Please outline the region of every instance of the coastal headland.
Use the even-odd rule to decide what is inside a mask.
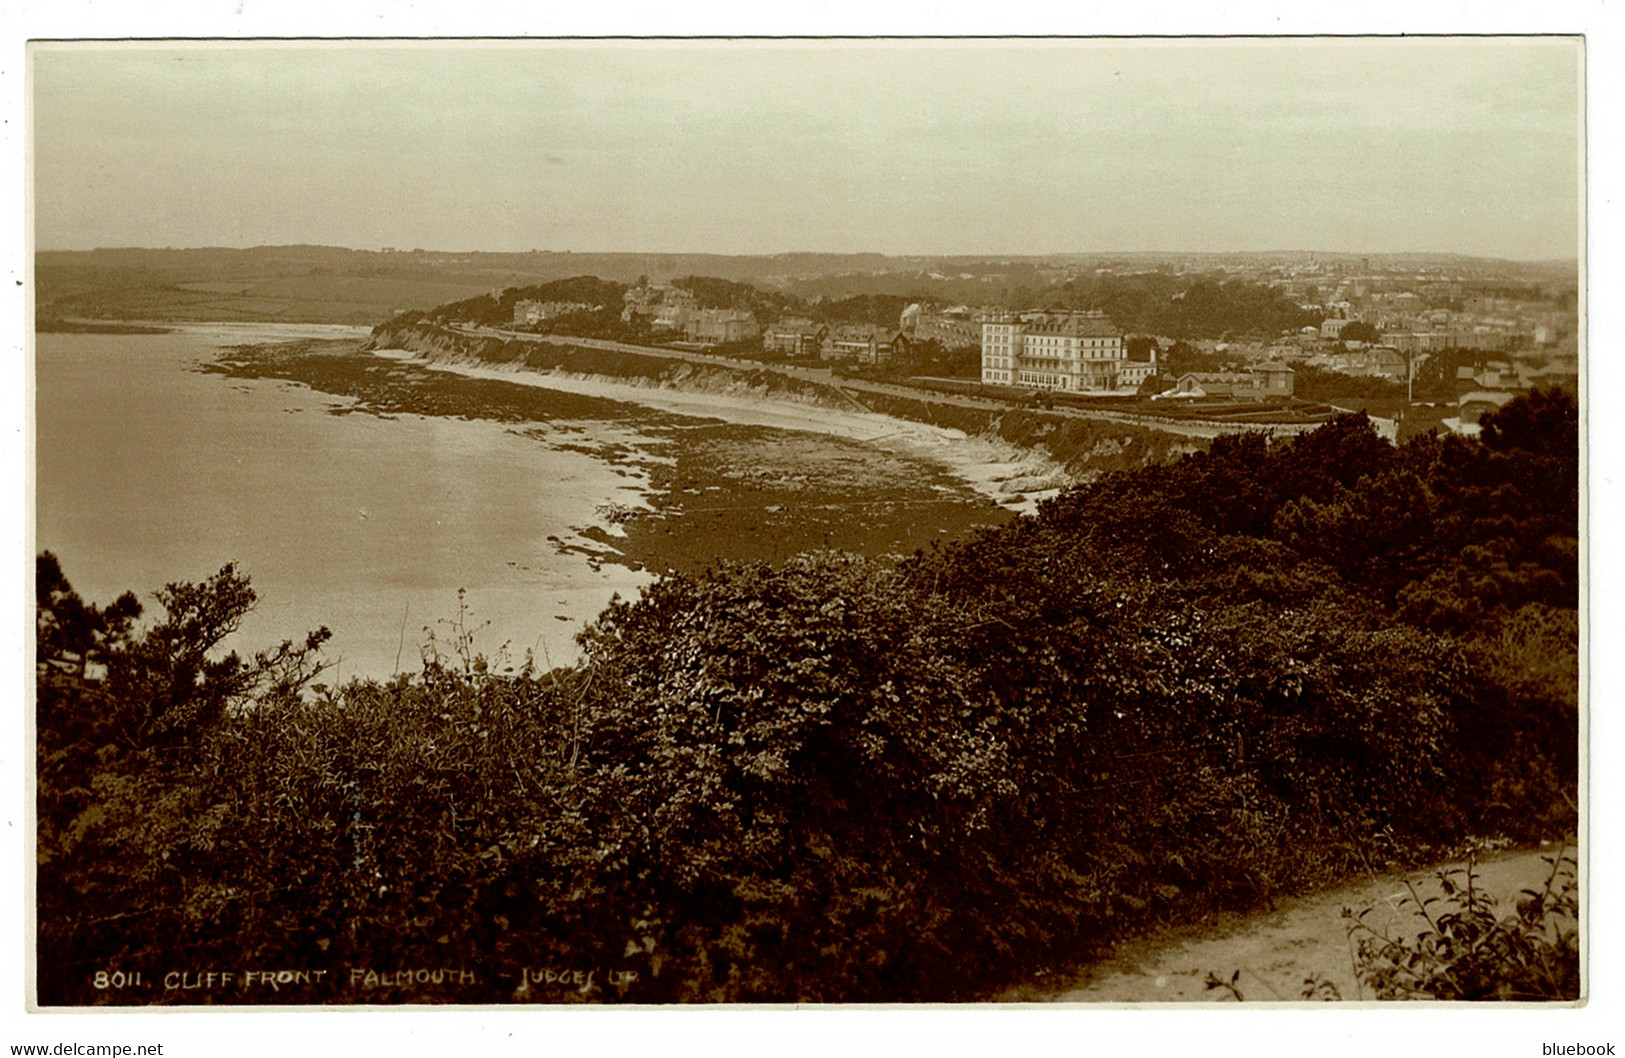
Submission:
[[[878,415],[1013,446],[1007,452],[1021,459],[1048,462],[1041,470],[1063,474],[1067,485],[1092,479],[1102,473],[1164,462],[1200,448],[1207,438],[1244,427],[1194,422],[1139,422],[1118,414],[1073,408],[1019,408],[1005,402],[833,375],[829,371],[793,365],[754,363],[696,352],[640,347],[601,341],[510,335],[479,329],[457,329],[421,323],[389,323],[376,327],[366,349],[406,351],[442,367],[504,368],[517,375],[543,373],[555,377],[540,384],[563,389],[571,384],[557,376],[598,378],[631,387],[618,395],[673,408],[671,393],[738,398],[756,404],[814,406],[819,414],[799,424],[817,429],[834,413]],[[1006,496],[1032,491],[1019,485],[1002,490]]]
[[[358,401],[343,413],[412,414],[491,419],[627,468],[647,482],[646,507],[608,506],[599,524],[579,527],[577,539],[552,541],[556,549],[652,572],[702,568],[717,561],[776,561],[809,550],[841,550],[872,556],[903,555],[1030,512],[1062,488],[1104,473],[1168,460],[1201,447],[1203,440],[1131,423],[1001,406],[971,398],[899,392],[752,365],[567,341],[522,341],[422,325],[384,326],[365,342],[309,340],[234,347],[215,368],[239,377],[277,377]],[[642,443],[607,442],[582,427],[583,422],[635,425]]]
[[[236,378],[280,378],[353,400],[335,414],[418,415],[493,420],[543,443],[590,455],[643,485],[643,504],[604,504],[595,524],[578,526],[574,538],[549,541],[557,552],[581,554],[591,564],[613,563],[654,572],[699,569],[720,561],[777,561],[807,550],[841,550],[875,557],[904,554],[1011,520],[1017,507],[1034,503],[1034,494],[1000,489],[1059,485],[1065,476],[1041,455],[871,413],[841,413],[808,403],[631,386],[610,377],[550,374],[384,355],[358,349],[354,341],[303,341],[232,348],[211,368]],[[678,411],[662,407],[661,395],[672,397]],[[515,482],[517,488],[543,488],[543,483]]]

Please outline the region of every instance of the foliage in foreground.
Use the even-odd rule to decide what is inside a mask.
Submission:
[[[1170,466],[1113,475],[1063,496],[1034,518],[895,564],[832,554],[662,578],[633,603],[616,603],[583,634],[580,664],[546,673],[480,659],[464,633],[413,676],[327,688],[310,682],[322,633],[249,660],[210,660],[254,596],[236,570],[159,593],[167,618],[143,632],[125,603],[91,613],[60,577],[40,597],[39,983],[43,1003],[161,1001],[89,989],[93,970],[225,963],[273,968],[438,967],[475,973],[476,984],[180,997],[186,1001],[896,1001],[982,998],[1049,959],[1072,959],[1140,922],[1235,906],[1339,877],[1374,833],[1391,832],[1412,849],[1494,830],[1522,836],[1571,826],[1577,759],[1577,447],[1558,398],[1486,443],[1431,439],[1393,450],[1358,416],[1289,442],[1243,436]],[[526,967],[594,973],[584,988],[538,987]]]
[[[1464,867],[1444,869],[1434,873],[1443,896],[1421,896],[1407,878],[1408,893],[1393,910],[1410,910],[1422,921],[1421,929],[1397,930],[1390,926],[1373,927],[1366,919],[1377,907],[1343,911],[1354,969],[1364,997],[1385,1000],[1498,1001],[1575,1001],[1581,988],[1577,857],[1567,851],[1541,858],[1552,867],[1541,889],[1523,888],[1511,914],[1501,914],[1497,900],[1485,890],[1477,870],[1477,849],[1473,848]],[[1313,973],[1304,980],[1300,999],[1335,1002],[1347,999],[1335,982]],[[1210,970],[1205,981],[1207,991],[1218,991],[1236,1001],[1245,1001],[1238,968],[1227,978]]]
[[[1374,929],[1365,923],[1365,914],[1345,910],[1361,983],[1378,999],[1493,1000],[1577,1000],[1580,994],[1580,952],[1576,857],[1562,854],[1545,858],[1552,869],[1542,889],[1524,889],[1513,913],[1501,915],[1496,900],[1480,886],[1473,859],[1463,868],[1438,872],[1437,878],[1444,897],[1422,897],[1412,888],[1403,906],[1413,907],[1427,925],[1414,939]]]

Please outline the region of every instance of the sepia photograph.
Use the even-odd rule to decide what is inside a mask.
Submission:
[[[1418,1001],[1570,1009],[1590,998],[1586,723],[1587,40],[1548,35],[326,39],[31,39],[27,44],[29,525],[35,631],[27,723],[26,999],[31,1010],[725,1005],[1382,1007]]]

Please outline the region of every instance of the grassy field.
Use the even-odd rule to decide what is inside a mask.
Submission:
[[[38,319],[211,320],[375,324],[402,310],[428,308],[510,286],[554,277],[555,264],[537,272],[486,260],[424,259],[412,254],[383,254],[309,247],[282,247],[247,250],[113,250],[78,253],[41,253],[36,256],[36,315]]]
[[[172,283],[157,275],[146,281],[63,290],[43,284],[38,317],[134,320],[211,320],[375,324],[400,311],[425,307],[482,293],[491,287],[475,280],[397,277],[267,275],[242,279]]]

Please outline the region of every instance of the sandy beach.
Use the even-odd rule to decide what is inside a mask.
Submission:
[[[642,385],[623,379],[425,358],[407,350],[372,350],[375,355],[465,377],[507,382],[579,395],[628,402],[679,415],[715,419],[734,425],[763,427],[816,433],[869,444],[894,454],[930,461],[944,468],[979,493],[1016,512],[1028,514],[1071,482],[1065,470],[1043,453],[997,440],[970,436],[961,431],[882,415],[833,408],[792,398],[779,399],[758,394]]]
[[[308,323],[242,322],[221,321],[207,322],[166,322],[162,324],[171,331],[199,336],[225,348],[233,345],[302,340],[321,340],[364,339],[370,334],[370,328],[355,325]]]

